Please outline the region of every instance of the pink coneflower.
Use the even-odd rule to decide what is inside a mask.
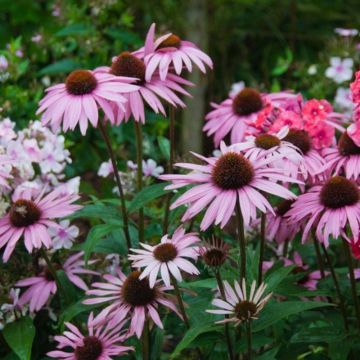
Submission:
[[[47,95],[41,100],[37,114],[43,113],[41,122],[45,125],[50,123],[53,129],[58,129],[62,123],[63,131],[72,130],[79,124],[81,132],[84,135],[87,129],[89,120],[94,127],[98,125],[99,109],[101,109],[112,124],[116,120],[110,103],[114,103],[124,111],[124,103],[126,103],[125,93],[130,93],[139,90],[137,86],[131,84],[136,80],[129,77],[122,77],[86,70],[74,70],[66,79],[65,83],[55,85],[46,89]]]
[[[358,119],[357,120],[355,123],[353,123],[347,128],[347,132],[349,136],[357,146],[360,146],[360,108],[357,108],[355,112],[354,117]]]
[[[293,256],[293,260],[289,259],[284,259],[284,265],[286,266],[297,265],[292,271],[293,274],[300,275],[304,275],[296,282],[300,285],[306,288],[311,291],[317,290],[317,285],[322,276],[320,271],[318,270],[309,273],[309,266],[304,264],[302,259],[299,253],[295,252]],[[327,271],[325,275],[329,275]]]
[[[241,285],[236,281],[234,281],[234,288],[231,287],[227,281],[223,281],[225,293],[225,300],[219,299],[212,300],[213,305],[219,308],[219,310],[205,310],[210,313],[228,315],[228,317],[221,321],[216,322],[221,323],[233,322],[236,327],[245,321],[249,321],[253,319],[257,319],[259,313],[269,300],[273,293],[270,293],[264,296],[267,284],[263,283],[256,289],[256,283],[255,279],[252,283],[249,296],[246,287],[245,279],[243,279]]]
[[[98,323],[106,321],[120,313],[122,318],[131,316],[130,332],[136,334],[139,339],[141,336],[146,318],[150,317],[157,326],[163,328],[157,309],[159,305],[163,305],[178,314],[176,307],[173,302],[166,297],[165,292],[170,287],[162,286],[157,282],[153,288],[150,287],[149,280],[146,278],[142,280],[139,279],[141,273],[137,271],[132,272],[127,276],[120,271],[120,269],[116,269],[117,277],[109,274],[103,276],[107,283],[92,283],[93,289],[88,290],[86,294],[96,296],[83,302],[89,305],[94,304],[111,303],[98,314],[95,320]]]
[[[314,149],[313,145],[313,141],[308,132],[304,130],[290,129],[290,130],[284,140],[291,143],[295,146],[301,151],[303,158],[300,164],[295,164],[289,161],[287,163],[285,167],[287,169],[286,173],[295,178],[298,178],[304,181],[313,182],[319,179],[323,179],[323,174],[318,171],[323,168],[325,164],[325,161],[321,155],[318,150]]]
[[[129,255],[129,259],[133,261],[132,266],[136,268],[145,268],[140,275],[139,280],[149,277],[149,284],[152,289],[155,285],[159,271],[166,286],[171,286],[171,281],[170,276],[172,275],[178,281],[182,281],[181,270],[189,274],[194,275],[200,274],[198,270],[187,258],[197,260],[197,251],[192,247],[200,241],[196,233],[191,233],[185,234],[185,228],[179,227],[174,233],[171,239],[165,234],[161,239],[160,244],[153,246],[141,243],[139,244],[146,250],[138,249],[131,249],[135,254]]]
[[[237,143],[242,141],[247,132],[255,132],[253,126],[259,114],[269,103],[273,103],[279,105],[295,95],[283,92],[270,94],[262,94],[252,88],[246,87],[237,94],[231,96],[219,104],[211,103],[211,105],[214,109],[206,115],[206,123],[202,130],[209,136],[214,135],[214,141],[216,148],[220,142],[230,133],[231,143]]]
[[[129,120],[131,114],[135,121],[145,123],[145,103],[156,113],[166,114],[161,99],[176,107],[185,107],[184,103],[176,93],[177,92],[187,96],[191,96],[187,91],[182,88],[182,85],[192,86],[192,83],[174,74],[168,74],[165,80],[161,80],[158,74],[154,74],[151,80],[146,80],[145,77],[147,66],[142,59],[136,56],[136,54],[125,51],[113,59],[111,67],[101,67],[95,70],[96,73],[103,74],[109,74],[116,77],[127,77],[136,78],[137,90],[123,95],[128,100],[125,106],[125,111],[115,105],[114,106],[116,114],[115,119],[116,125]]]
[[[272,133],[260,134],[256,136],[247,136],[243,142],[231,146],[231,148],[244,152],[246,157],[253,160],[259,157],[265,157],[278,156],[278,161],[274,164],[269,164],[282,169],[285,159],[295,164],[299,165],[303,159],[298,148],[291,143],[284,140],[289,132],[289,128],[285,127],[277,133]]]
[[[258,158],[254,160],[247,159],[241,152],[227,148],[223,142],[221,148],[221,154],[219,158],[213,157],[207,158],[197,154],[193,155],[207,163],[204,165],[188,163],[179,163],[175,166],[195,171],[185,174],[172,174],[159,176],[162,180],[173,181],[172,185],[166,187],[170,190],[193,184],[193,188],[187,191],[172,204],[171,209],[186,204],[190,204],[181,221],[186,221],[208,207],[201,223],[201,230],[205,230],[213,223],[222,227],[227,224],[235,209],[236,202],[238,201],[245,225],[249,225],[251,219],[256,219],[256,209],[265,212],[273,210],[270,204],[261,192],[266,192],[287,199],[293,199],[297,197],[290,191],[275,182],[277,181],[294,182],[300,183],[298,181],[283,175],[283,170],[276,168],[271,168],[267,166],[280,158],[276,156],[268,158]]]
[[[129,351],[133,350],[133,348],[128,346],[123,346],[122,343],[129,337],[123,329],[124,323],[115,319],[103,325],[95,325],[93,319],[93,313],[91,313],[88,319],[87,327],[88,335],[83,335],[77,327],[70,323],[65,323],[65,326],[69,329],[60,336],[55,336],[55,339],[58,343],[57,348],[60,350],[55,350],[48,353],[46,355],[57,359],[74,360],[111,360],[125,354]],[[64,347],[68,349],[68,352],[63,351]]]
[[[57,286],[56,281],[52,273],[48,267],[45,267],[43,271],[39,275],[18,281],[15,286],[22,287],[29,287],[21,296],[18,303],[22,306],[29,303],[30,312],[39,311],[47,302],[51,295],[57,293]],[[54,264],[54,269],[62,269],[73,284],[86,292],[88,288],[84,281],[77,274],[83,274],[98,275],[98,273],[84,268],[85,262],[79,258],[83,256],[83,253],[81,252],[72,256],[61,266],[58,264]],[[95,261],[89,261],[90,265]]]
[[[275,207],[275,214],[269,213],[267,217],[266,228],[266,239],[271,240],[269,241],[275,240],[278,244],[282,244],[286,241],[291,241],[295,236],[300,229],[300,225],[295,223],[289,223],[289,220],[286,216],[287,212],[290,210],[291,206],[294,202],[294,200],[284,200]]]
[[[337,145],[337,148],[327,148],[323,150],[323,154],[326,164],[325,166],[328,171],[336,175],[340,175],[345,174],[345,177],[357,181],[360,176],[360,147],[356,145],[349,135],[345,131],[340,138]]]
[[[176,35],[171,33],[161,36],[154,42],[155,24],[152,24],[149,30],[146,38],[145,47],[136,52],[141,56],[143,54],[145,63],[147,64],[146,75],[145,75],[147,82],[151,79],[155,71],[158,69],[161,81],[167,78],[170,68],[174,69],[177,75],[180,75],[185,66],[190,73],[192,70],[192,62],[204,73],[206,73],[206,65],[213,69],[213,63],[209,56],[200,50],[196,45],[189,41],[182,40]]]
[[[202,246],[199,247],[198,252],[204,262],[207,266],[212,267],[218,268],[224,264],[228,257],[229,250],[230,246],[219,238],[213,236],[211,239],[207,239]]]
[[[303,231],[302,241],[305,242],[313,225],[316,227],[316,235],[321,242],[327,247],[329,244],[329,234],[335,238],[339,237],[344,230],[348,225],[354,237],[359,234],[360,214],[360,194],[358,185],[354,182],[342,176],[334,176],[321,185],[314,186],[305,193],[299,196],[287,214],[292,222],[307,221]]]
[[[81,208],[81,205],[71,204],[80,198],[75,194],[62,194],[60,188],[52,191],[44,196],[44,192],[32,200],[31,190],[26,190],[20,194],[14,195],[12,204],[7,214],[0,219],[0,248],[6,246],[3,256],[4,262],[7,262],[21,236],[24,235],[24,245],[30,254],[34,248],[39,249],[43,244],[47,249],[53,245],[48,230],[49,227],[55,227],[58,225],[51,219],[61,218],[69,215]]]

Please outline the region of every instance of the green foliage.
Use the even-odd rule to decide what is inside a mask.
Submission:
[[[33,342],[35,335],[35,328],[32,319],[29,317],[22,317],[22,318],[14,322],[7,325],[3,331],[4,337],[7,343],[20,360],[31,360],[31,351]]]

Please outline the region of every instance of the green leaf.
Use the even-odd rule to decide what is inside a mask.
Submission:
[[[66,36],[83,35],[87,35],[93,31],[94,31],[94,28],[90,25],[84,24],[78,23],[80,24],[72,24],[58,31],[58,32],[54,35],[59,37]]]
[[[9,346],[18,357],[22,360],[31,360],[31,354],[32,346],[35,335],[35,328],[32,319],[29,317],[24,317],[14,322],[9,324],[4,328],[3,333],[5,339]]]
[[[276,360],[277,358],[276,356],[279,350],[280,346],[278,346],[256,357],[256,360]]]
[[[39,75],[41,76],[46,75],[53,75],[63,73],[68,73],[76,69],[80,68],[80,64],[71,59],[65,59],[58,61],[43,68],[39,71]]]
[[[181,284],[183,287],[194,288],[194,289],[199,288],[216,289],[217,287],[217,283],[215,279],[213,278],[208,278],[210,279],[205,279]]]
[[[158,136],[158,138],[157,138],[160,149],[160,150],[162,154],[166,160],[169,160],[170,156],[170,143],[168,139],[162,136]]]
[[[91,254],[95,249],[96,246],[100,240],[101,240],[107,235],[116,229],[120,229],[118,225],[110,224],[102,224],[92,227],[83,246],[85,263],[87,263],[89,259]]]
[[[304,328],[299,332],[293,335],[291,339],[291,343],[307,343],[326,342],[330,343],[334,341],[338,341],[345,338],[347,336],[339,328],[335,328],[331,325],[327,326],[323,326],[319,327],[319,326],[308,328]]]
[[[183,350],[187,348],[199,335],[210,332],[217,331],[221,332],[223,327],[219,326],[214,326],[213,324],[206,326],[202,324],[202,325],[189,329],[185,334],[183,338],[178,344],[172,354],[170,358],[171,359],[172,359],[176,356]]]
[[[332,304],[327,303],[323,302],[299,301],[288,301],[284,302],[278,303],[273,303],[267,304],[260,314],[259,320],[254,321],[254,325],[253,330],[255,332],[262,330],[274,324],[280,320],[286,318],[291,315],[295,315],[304,311],[320,307],[333,306]]]
[[[163,189],[167,185],[163,183],[152,185],[151,185],[143,189],[138,193],[137,194],[131,202],[128,208],[128,213],[132,213],[143,207],[145,204],[167,193],[168,192]]]
[[[291,264],[291,266],[284,267],[280,267],[280,268],[276,270],[271,272],[265,276],[265,282],[267,285],[266,292],[268,293],[272,291],[272,292],[276,292],[276,290],[279,285],[287,276],[293,270],[295,266]]]
[[[95,203],[88,204],[78,211],[69,217],[71,219],[83,217],[88,218],[96,219],[100,219],[107,223],[111,219],[122,221],[121,216],[120,209],[116,206],[105,204],[97,200]]]
[[[66,308],[62,313],[60,316],[59,321],[62,325],[65,322],[69,322],[75,317],[80,314],[84,312],[89,312],[94,309],[101,306],[101,304],[87,305],[83,304],[84,298],[82,298],[82,299]]]

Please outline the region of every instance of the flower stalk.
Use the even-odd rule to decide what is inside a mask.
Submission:
[[[175,157],[175,107],[170,105],[169,108],[169,114],[170,120],[169,131],[170,147],[169,162],[168,169],[168,173],[171,174],[173,173],[173,169]],[[171,197],[172,193],[170,192],[166,195],[165,206],[165,213],[163,227],[163,232],[165,235],[168,231],[170,208]]]
[[[263,279],[263,262],[265,246],[265,239],[266,219],[266,213],[261,213],[261,220],[260,239],[260,247],[259,258],[258,277],[258,284],[261,284]]]
[[[225,325],[225,335],[228,351],[229,359],[232,360],[234,359],[234,353],[231,340],[229,328],[229,324],[225,322],[224,327]],[[225,299],[226,301],[225,291],[222,280],[220,270],[219,268],[216,268],[214,272],[215,272],[215,276],[219,289],[221,295],[224,301]]]
[[[345,329],[347,330],[349,329],[348,320],[346,315],[346,311],[344,301],[341,292],[338,280],[330,257],[327,251],[325,246],[322,244],[322,249],[324,253],[327,263],[329,267],[330,271],[335,287],[339,301],[339,304],[343,319]]]
[[[136,140],[137,154],[137,191],[139,192],[142,190],[143,186],[143,171],[142,167],[143,153],[143,138],[141,125],[138,121],[134,121],[135,127]],[[144,209],[140,207],[139,212],[139,223],[138,221],[139,227],[139,242],[144,242]]]
[[[100,132],[106,145],[109,156],[114,170],[114,174],[116,182],[119,192],[121,208],[121,213],[123,220],[125,240],[126,240],[128,251],[131,247],[131,242],[129,230],[129,224],[127,211],[125,197],[121,181],[118,170],[116,158],[113,150],[111,144],[110,139],[106,131],[105,127],[101,121],[98,121],[98,127]]]
[[[237,230],[237,236],[240,248],[240,284],[242,280],[242,279],[246,277],[246,245],[243,216],[242,215],[239,200],[237,200],[236,203],[236,208]]]
[[[344,238],[343,241],[344,248],[347,258],[349,270],[350,281],[352,294],[355,310],[356,315],[359,329],[360,331],[360,309],[359,302],[357,294],[356,285],[356,281],[354,271],[354,267],[351,252],[348,244]]]

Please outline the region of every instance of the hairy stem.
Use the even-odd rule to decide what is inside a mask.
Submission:
[[[346,314],[345,304],[344,303],[340,288],[336,273],[334,267],[333,267],[331,259],[327,251],[325,246],[322,244],[322,249],[325,255],[326,260],[329,267],[330,271],[335,287],[339,300],[339,304],[343,319],[345,329],[347,330],[349,329],[348,320]]]
[[[149,321],[150,320],[146,319],[144,325],[143,331],[141,339],[142,345],[142,350],[143,360],[149,360],[150,358],[150,348],[149,335],[150,337],[149,330]]]
[[[169,112],[170,120],[169,129],[170,149],[170,153],[168,169],[168,173],[171,174],[173,173],[173,169],[175,156],[175,107],[174,107],[170,105],[169,108]],[[170,210],[170,205],[172,193],[170,192],[166,195],[165,206],[165,213],[163,225],[163,233],[166,234],[168,230]]]
[[[264,256],[265,240],[266,219],[266,213],[261,213],[261,223],[260,242],[259,262],[258,273],[258,284],[260,284],[262,283],[263,271],[263,260]]]
[[[126,206],[125,198],[123,189],[121,181],[118,170],[116,158],[113,150],[111,144],[109,137],[104,126],[100,120],[98,123],[98,127],[106,145],[109,156],[114,170],[114,174],[116,182],[119,192],[121,207],[121,213],[123,221],[124,229],[124,233],[127,245],[128,251],[131,247],[131,243],[129,229],[129,224]]]
[[[143,186],[143,171],[142,167],[143,153],[143,140],[141,124],[138,122],[134,121],[135,127],[136,138],[137,154],[137,191],[141,191]],[[144,242],[144,209],[140,207],[139,212],[139,222],[138,226],[139,232],[139,242]]]
[[[236,208],[237,230],[237,235],[240,248],[240,284],[242,280],[242,279],[246,277],[246,246],[245,237],[244,226],[243,217],[241,211],[239,200],[237,200],[236,204]]]
[[[234,359],[234,354],[231,340],[229,328],[229,324],[227,323],[224,324],[225,328],[225,335],[227,344],[229,359],[232,360]],[[221,296],[222,296],[223,300],[226,300],[224,287],[223,284],[220,271],[218,268],[215,271],[215,275],[220,292]],[[224,317],[228,317],[227,315]]]

